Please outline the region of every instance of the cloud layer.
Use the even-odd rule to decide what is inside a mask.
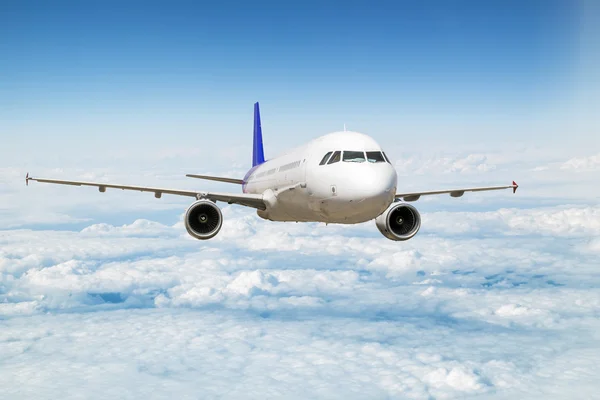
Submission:
[[[598,389],[595,364],[600,357],[600,290],[600,214],[595,157],[565,156],[562,160],[531,157],[535,150],[507,154],[478,152],[423,156],[410,153],[396,161],[400,186],[411,190],[499,182],[514,178],[523,186],[518,193],[468,194],[463,198],[431,197],[414,203],[423,213],[423,227],[416,237],[406,242],[391,242],[381,236],[372,223],[353,226],[264,222],[251,211],[235,206],[224,207],[225,225],[217,237],[204,243],[188,237],[180,218],[189,200],[166,196],[158,201],[150,195],[37,185],[27,188],[23,185],[24,172],[17,168],[0,168],[0,385],[3,398],[225,398],[522,398],[568,398],[576,387],[579,398],[594,397]],[[136,169],[54,169],[40,164],[37,175],[212,190],[232,189],[185,178],[184,173],[199,172],[182,165],[168,167],[169,174],[147,172],[142,165]],[[233,169],[219,174],[239,177],[242,172]]]
[[[181,223],[171,225],[140,219],[126,225],[92,224],[80,230],[0,230],[0,385],[8,398],[104,397],[137,398],[144,396],[159,398],[454,398],[463,396],[509,398],[567,398],[576,386],[580,397],[592,396],[597,391],[594,360],[600,358],[598,335],[600,230],[598,206],[565,206],[538,208],[504,208],[483,212],[424,212],[422,231],[411,241],[396,243],[382,238],[371,223],[354,226],[272,223],[262,221],[251,212],[237,207],[224,207],[224,228],[215,239],[204,243],[188,238]]]

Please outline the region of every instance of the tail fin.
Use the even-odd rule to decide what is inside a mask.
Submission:
[[[254,122],[253,145],[253,158],[252,165],[253,167],[260,164],[264,163],[265,159],[264,158],[263,142],[262,135],[261,123],[260,118],[259,103],[257,101],[254,105]]]

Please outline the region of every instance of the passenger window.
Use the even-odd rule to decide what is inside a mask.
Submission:
[[[374,151],[370,152],[366,152],[367,160],[372,163],[385,162],[385,160],[382,153],[378,151]]]
[[[346,162],[363,162],[365,161],[365,157],[364,152],[360,151],[344,151],[343,156],[343,161]]]
[[[390,164],[392,164],[389,159],[385,152],[382,152],[383,156],[384,156],[386,161]]]
[[[323,158],[319,164],[320,165],[325,165],[327,161],[329,158],[329,157],[332,153],[331,151],[327,153]]]
[[[341,151],[335,151],[332,156],[328,163],[328,164],[332,164],[340,161],[341,159]]]

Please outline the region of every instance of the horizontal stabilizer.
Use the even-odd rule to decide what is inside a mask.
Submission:
[[[202,175],[190,174],[186,174],[187,177],[195,178],[200,179],[216,181],[229,183],[238,184],[243,184],[243,180],[241,179],[229,178],[225,177],[221,177]]]

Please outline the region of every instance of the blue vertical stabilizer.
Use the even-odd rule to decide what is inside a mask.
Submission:
[[[263,144],[261,123],[260,118],[259,104],[257,101],[254,105],[254,121],[253,144],[253,156],[252,165],[253,167],[263,163],[265,161],[264,156]]]

